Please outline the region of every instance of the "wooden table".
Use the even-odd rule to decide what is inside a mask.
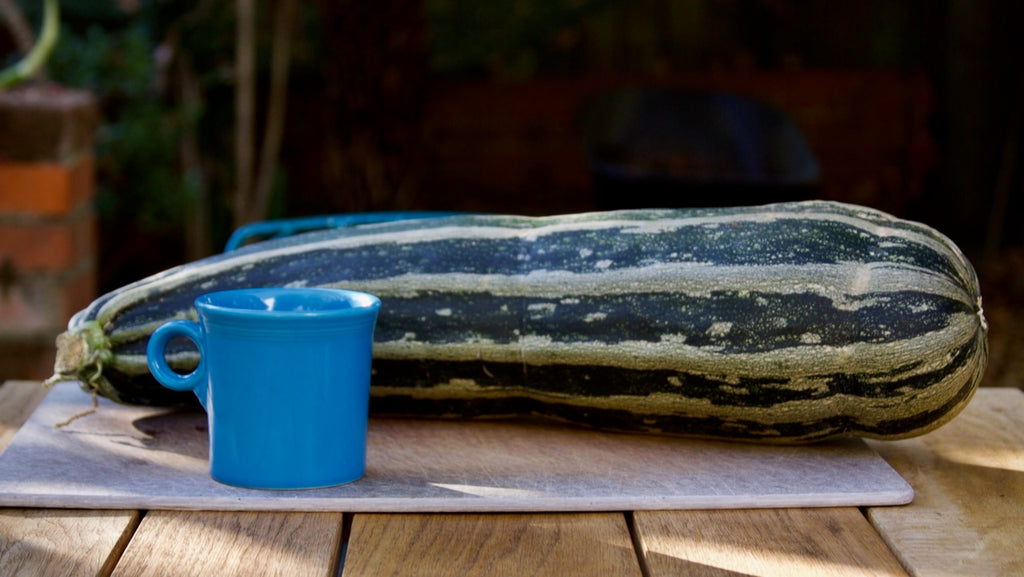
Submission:
[[[281,576],[446,575],[620,575],[639,576],[686,575],[912,575],[999,576],[1024,575],[1024,394],[1018,389],[981,389],[964,414],[940,430],[915,439],[871,444],[917,491],[914,503],[903,507],[677,511],[621,511],[551,514],[386,514],[0,509],[0,575],[210,575]],[[0,451],[46,394],[39,383],[11,381],[0,386]]]

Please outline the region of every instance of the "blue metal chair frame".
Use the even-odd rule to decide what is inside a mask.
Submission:
[[[431,211],[382,211],[376,212],[350,213],[281,219],[276,219],[252,223],[236,229],[228,239],[224,251],[228,252],[238,249],[248,241],[259,238],[268,239],[285,237],[304,232],[321,229],[350,227],[359,225],[397,221],[441,217],[468,214],[463,212]]]

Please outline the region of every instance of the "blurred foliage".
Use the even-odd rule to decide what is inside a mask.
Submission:
[[[489,75],[508,80],[517,80],[529,77],[536,73],[549,52],[559,50],[559,38],[564,50],[577,32],[573,31],[588,16],[609,5],[610,0],[495,0],[484,2],[469,0],[425,0],[425,14],[431,33],[430,66],[439,75]]]
[[[206,190],[228,191],[232,185],[231,122],[217,121],[225,117],[233,120],[231,68],[234,54],[234,4],[204,0],[61,0],[61,38],[47,66],[47,80],[64,86],[89,90],[96,96],[102,115],[95,146],[97,177],[96,207],[100,221],[100,287],[105,290],[184,261],[186,220],[193,217],[198,204],[221,218],[208,219],[218,240],[228,235],[224,194],[205,194]],[[26,17],[33,23],[40,21],[40,2],[19,0]],[[195,145],[196,166],[184,166],[182,143],[187,135]],[[190,70],[196,90],[186,98],[181,88],[183,70]]]
[[[674,69],[745,66],[750,67],[807,66],[888,66],[907,67],[920,65],[924,32],[937,12],[927,0],[868,0],[836,3],[817,0],[513,0],[424,0],[426,17],[431,31],[430,65],[435,73],[448,76],[487,76],[501,80],[520,80],[539,75],[572,72],[666,73]]]
[[[180,111],[157,90],[157,69],[153,57],[154,45],[142,22],[132,22],[126,26],[112,31],[93,24],[82,30],[67,29],[50,65],[50,78],[64,85],[89,89],[99,98],[105,116],[98,132],[96,151],[98,174],[97,204],[101,220],[111,222],[134,220],[145,230],[153,232],[170,232],[178,227],[183,217],[182,199],[185,191],[177,170],[177,143],[180,133]]]
[[[63,33],[49,66],[49,77],[60,84],[92,90],[101,101],[105,121],[98,135],[99,204],[104,222],[136,221],[141,229],[162,234],[181,232],[189,203],[208,202],[215,213],[225,213],[224,198],[233,185],[232,150],[233,101],[234,3],[209,0],[61,0]],[[893,65],[907,64],[905,35],[912,7],[886,0],[867,0],[861,8],[802,0],[771,2],[763,0],[487,0],[423,0],[422,9],[429,35],[429,74],[442,77],[483,77],[505,81],[525,80],[537,75],[582,72],[666,73],[674,69],[746,62],[769,66],[797,62],[829,64],[818,60],[858,52],[872,62]],[[335,9],[304,2],[294,51],[294,74],[331,85],[331,75],[354,73],[352,67],[322,61],[331,52],[319,17]],[[202,175],[183,174],[180,141],[189,132],[199,147]],[[867,28],[859,47],[835,28],[841,20],[852,20]],[[269,18],[261,16],[259,64],[267,65]],[[198,98],[182,98],[182,67],[198,82]],[[41,19],[41,3],[36,0],[18,0],[28,18],[35,23]],[[348,12],[365,19],[357,5],[345,5]],[[352,55],[375,63],[375,54]],[[386,19],[369,19],[377,26],[386,26]],[[289,179],[284,173],[279,178],[281,189]],[[285,207],[279,193],[273,206]],[[214,238],[226,237],[228,231],[219,230]],[[258,4],[265,11],[268,0]]]
[[[927,0],[868,0],[856,3],[831,3],[809,0],[390,0],[375,5],[349,0],[302,2],[293,47],[292,88],[304,108],[299,122],[289,125],[292,146],[285,151],[271,216],[285,216],[289,208],[312,212],[331,194],[391,200],[415,179],[402,178],[405,156],[416,155],[415,125],[429,78],[470,78],[511,82],[546,75],[599,73],[657,75],[688,68],[750,66],[914,65],[920,57],[917,38],[929,13]],[[186,220],[199,204],[207,210],[213,248],[219,247],[231,231],[226,200],[235,183],[233,163],[235,3],[215,0],[61,0],[63,32],[47,69],[51,81],[91,90],[100,100],[104,120],[97,136],[98,204],[104,228],[147,234],[157,238],[166,261],[182,260]],[[258,76],[265,81],[269,59],[270,0],[260,0],[258,5]],[[36,0],[17,0],[34,26],[40,21],[41,3]],[[118,247],[123,262],[145,260],[144,248]],[[338,203],[327,208],[366,209],[366,203]],[[428,39],[421,48],[416,39],[421,29]]]

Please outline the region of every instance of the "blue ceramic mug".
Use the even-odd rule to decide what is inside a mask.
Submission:
[[[200,322],[181,320],[165,323],[155,331],[146,347],[150,371],[162,385],[175,390],[193,390],[208,413],[210,445],[210,473],[215,480],[235,486],[268,489],[295,489],[330,486],[354,481],[364,475],[373,330],[381,304],[379,298],[366,293],[336,289],[289,288],[263,288],[222,291],[199,296],[194,302]],[[192,373],[180,374],[169,367],[164,356],[169,340],[185,336],[198,346],[201,361]]]

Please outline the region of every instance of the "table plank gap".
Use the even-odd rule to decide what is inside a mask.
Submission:
[[[962,414],[941,428],[921,437],[900,441],[872,442],[872,446],[915,488],[915,501],[908,506],[868,508],[868,518],[914,575],[961,576],[1024,575],[1024,415],[1024,391],[1008,389],[981,389]]]
[[[59,510],[47,509],[0,509],[0,565],[5,576],[31,576],[44,575],[51,577],[109,574],[111,561],[116,561],[119,548],[130,539],[139,517],[139,512],[130,510],[108,511]]]
[[[133,538],[145,514],[146,511],[136,510],[125,526],[120,537],[115,543],[110,552],[105,563],[98,575],[105,577],[112,575],[124,552]]]
[[[294,513],[177,511],[150,511],[144,517],[113,573],[115,577],[158,574],[166,567],[173,567],[181,574],[212,576],[223,575],[244,575],[252,577],[272,575],[293,575],[335,577],[342,526],[342,513]]]
[[[333,575],[341,577],[346,561],[354,515],[350,513],[343,514],[342,523],[338,546],[337,563]]]
[[[520,575],[543,576],[589,575],[642,576],[624,517],[621,513],[592,513],[578,514],[552,513],[548,514],[450,514],[436,515],[406,514],[402,515],[358,514],[354,516],[348,551],[343,572],[344,577],[405,576],[458,577]]]
[[[37,381],[17,381],[11,380],[0,384],[0,454],[5,449],[19,429],[28,419],[36,408],[43,400],[50,390]]]
[[[857,508],[821,509],[708,510],[702,511],[639,511],[634,514],[640,549],[651,577],[696,575],[721,577],[742,575],[791,577],[832,575],[853,576],[907,576],[902,566]]]
[[[647,556],[644,549],[644,545],[642,537],[636,527],[636,519],[634,511],[630,511],[625,514],[626,521],[634,551],[637,557],[637,561],[641,572],[642,577],[651,577],[652,574],[651,569],[647,561]]]

